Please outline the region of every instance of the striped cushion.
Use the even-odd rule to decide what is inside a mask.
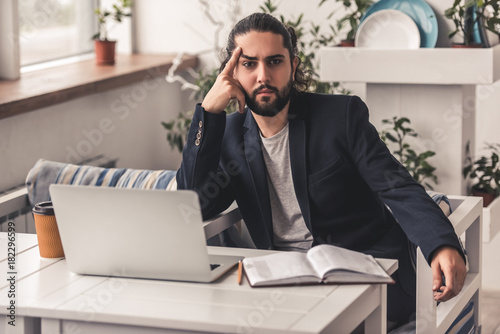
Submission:
[[[177,190],[176,177],[176,171],[166,170],[160,170],[156,171],[119,168],[106,168],[84,165],[82,166],[44,160],[40,159],[29,172],[26,181],[29,200],[31,205],[44,201],[51,200],[48,189],[50,184],[64,184],[81,185],[144,189],[154,189]]]
[[[476,333],[476,330],[474,322],[474,305],[473,301],[469,301],[468,303],[461,312],[445,333],[446,334],[472,334]],[[408,323],[389,332],[389,334],[416,334],[416,321],[414,320]]]
[[[447,217],[452,213],[452,211],[450,203],[448,198],[445,194],[439,193],[432,191],[427,191],[428,194],[434,201],[442,210]]]
[[[446,332],[446,334],[471,334],[476,332],[474,322],[474,304],[471,300],[464,308],[459,315]]]

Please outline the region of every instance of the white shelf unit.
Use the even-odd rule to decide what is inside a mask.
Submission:
[[[476,85],[492,85],[500,79],[500,44],[490,48],[478,49],[424,48],[416,50],[392,50],[358,48],[326,47],[320,50],[321,80],[365,84],[366,90],[362,94],[370,110],[370,120],[379,129],[383,126],[381,120],[396,116],[406,116],[412,121],[411,125],[420,134],[422,139],[416,142],[416,151],[431,150],[437,153],[430,161],[436,166],[439,183],[435,188],[436,191],[457,195],[466,195],[467,185],[461,174],[467,144],[469,143],[472,156],[474,155],[475,139]]]
[[[423,48],[415,50],[397,49],[391,50],[360,48],[326,47],[320,50],[321,68],[320,76],[324,80],[371,83],[400,84],[449,85],[465,85],[492,84],[500,79],[500,44],[490,48],[477,49],[429,48]]]

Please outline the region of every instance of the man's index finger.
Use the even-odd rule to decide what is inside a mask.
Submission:
[[[241,48],[239,46],[234,49],[234,50],[222,73],[227,75],[231,75],[231,77],[236,66],[241,52]]]

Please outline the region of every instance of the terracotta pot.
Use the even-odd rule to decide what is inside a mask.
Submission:
[[[95,51],[96,55],[96,61],[97,65],[113,65],[115,62],[115,51],[116,41],[108,41],[94,40]]]
[[[471,192],[472,196],[482,197],[483,199],[483,207],[486,207],[496,198],[494,194],[484,192],[477,190],[472,190]]]
[[[461,44],[457,43],[452,43],[452,48],[482,48],[484,47],[483,44],[475,43],[467,45],[466,45],[462,43]]]
[[[354,47],[355,45],[355,41],[353,40],[341,40],[340,42],[340,46],[345,47]]]

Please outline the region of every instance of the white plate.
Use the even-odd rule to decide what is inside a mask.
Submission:
[[[391,49],[417,49],[420,45],[420,36],[418,28],[414,21],[407,15],[400,11],[392,9],[388,9],[378,11],[369,16],[362,22],[357,31],[355,39],[355,47]]]

